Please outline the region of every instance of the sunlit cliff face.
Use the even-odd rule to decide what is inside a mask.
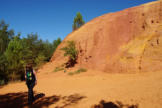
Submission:
[[[78,54],[77,65],[88,68],[93,69],[99,70],[107,72],[136,72],[157,71],[162,68],[162,1],[156,1],[124,10],[114,13],[109,13],[98,17],[88,22],[79,29],[73,32],[67,36],[57,49],[52,58],[51,62],[58,64],[59,62],[63,63],[67,62],[67,58],[64,57],[63,52],[59,49],[66,45],[66,41],[71,40],[75,41],[79,53]]]

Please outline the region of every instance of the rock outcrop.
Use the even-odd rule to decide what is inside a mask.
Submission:
[[[88,68],[93,69],[99,70],[107,72],[141,72],[154,71],[158,71],[162,69],[162,1],[155,1],[135,7],[130,8],[114,13],[110,13],[96,18],[87,23],[77,30],[68,35],[56,50],[51,60],[53,64],[65,63],[67,60],[64,56],[62,51],[59,49],[66,45],[66,41],[72,40],[76,42],[76,45],[79,52],[78,56],[77,65]]]

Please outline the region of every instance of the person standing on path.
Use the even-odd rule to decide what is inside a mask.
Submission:
[[[36,73],[33,68],[31,64],[30,64],[26,66],[25,72],[25,76],[26,84],[28,88],[28,103],[31,104],[34,102],[34,98],[33,89],[34,87],[37,83]]]

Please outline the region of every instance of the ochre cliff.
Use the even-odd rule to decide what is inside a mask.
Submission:
[[[77,65],[87,68],[99,70],[107,72],[140,72],[155,71],[159,71],[162,67],[162,1],[157,1],[145,4],[135,7],[129,8],[119,12],[106,14],[102,16],[96,18],[87,23],[77,30],[68,35],[64,40],[59,46],[51,59],[52,65],[55,65],[61,63],[67,63],[67,58],[64,57],[63,52],[59,49],[65,46],[67,41],[72,40],[76,42],[76,46],[79,52],[78,56]]]

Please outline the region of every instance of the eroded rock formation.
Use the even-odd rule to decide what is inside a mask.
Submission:
[[[56,64],[62,61],[62,63],[68,60],[63,56],[63,52],[59,49],[65,46],[66,41],[71,40],[75,41],[79,53],[77,63],[78,61],[78,65],[88,68],[99,70],[107,72],[136,72],[157,71],[162,69],[162,1],[151,2],[146,4],[135,7],[130,8],[114,13],[110,13],[96,18],[87,23],[79,29],[73,32],[67,36],[57,49],[52,58],[50,62],[56,63]]]

